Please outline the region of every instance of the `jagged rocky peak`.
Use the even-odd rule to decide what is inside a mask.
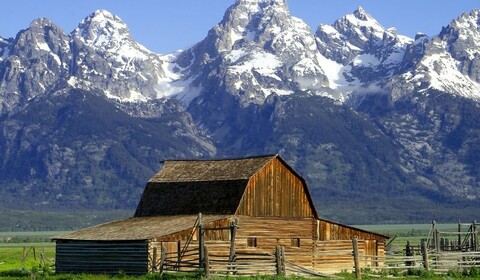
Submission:
[[[41,51],[45,51],[49,52],[52,51],[58,54],[59,48],[62,48],[65,52],[68,47],[68,38],[61,28],[59,27],[47,18],[39,18],[34,20],[33,20],[28,28],[19,32],[15,40],[15,47],[16,51],[27,52],[31,55],[34,50]]]
[[[60,77],[66,73],[68,73],[70,54],[68,38],[64,32],[57,26],[49,20],[45,18],[40,18],[33,21],[28,28],[19,32],[14,40],[9,39],[4,51],[0,42],[0,114],[9,111],[14,111],[20,108],[18,105],[44,93],[57,82]]]
[[[344,65],[348,64],[354,58],[358,55],[365,52],[374,54],[381,59],[386,59],[385,55],[381,53],[383,48],[387,47],[389,53],[394,52],[398,53],[398,48],[404,48],[413,40],[404,36],[398,35],[395,28],[385,28],[361,7],[358,7],[354,12],[343,17],[337,20],[331,25],[324,24],[319,26],[316,32],[317,44],[319,50],[321,54],[328,58]],[[390,49],[393,47],[397,48],[394,50]]]
[[[349,14],[336,21],[333,26],[342,34],[346,35],[351,43],[356,46],[363,49],[367,48],[367,44],[373,40],[376,41],[383,39],[384,34],[387,30],[380,24],[370,15],[361,7],[359,7],[351,14]]]
[[[190,69],[191,73],[202,73],[199,77],[211,77],[215,76],[224,81],[226,92],[238,97],[242,104],[255,103],[263,103],[266,97],[271,94],[290,94],[297,90],[316,91],[328,86],[328,81],[322,69],[319,65],[319,56],[313,34],[308,25],[301,20],[291,16],[286,1],[282,0],[239,0],[226,11],[221,22],[211,29],[207,37],[193,48],[183,53],[179,58],[179,64],[185,67],[191,65]],[[204,79],[198,83],[203,84]]]
[[[469,13],[465,13],[453,21],[448,26],[443,27],[439,35],[431,38],[425,37],[418,38],[407,50],[404,61],[404,73],[394,78],[390,83],[392,85],[394,96],[402,96],[410,93],[414,91],[424,91],[430,88],[480,101],[480,26],[480,10],[474,10]]]
[[[99,47],[108,47],[109,42],[113,40],[119,40],[124,39],[131,40],[130,32],[126,24],[117,16],[105,10],[98,10],[93,13],[81,21],[78,27],[73,31],[73,35],[83,39],[87,43]]]
[[[476,9],[468,13],[464,13],[459,17],[451,22],[448,26],[443,28],[439,35],[440,38],[448,43],[451,48],[452,56],[457,59],[474,59],[476,53],[478,55],[478,48],[480,45],[480,9]]]
[[[223,19],[213,30],[217,38],[217,47],[218,51],[224,51],[233,49],[236,43],[248,42],[253,41],[262,45],[266,43],[273,36],[277,35],[285,29],[289,27],[289,13],[287,3],[283,0],[237,0],[235,4],[228,9],[225,14]]]

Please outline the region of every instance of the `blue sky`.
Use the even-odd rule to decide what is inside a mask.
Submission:
[[[204,38],[209,30],[221,20],[226,9],[236,1],[232,0],[75,0],[14,0],[2,2],[0,14],[0,37],[14,37],[19,30],[27,28],[32,19],[40,17],[47,17],[57,24],[67,33],[71,32],[83,18],[98,9],[105,9],[121,17],[130,28],[133,38],[151,50],[160,53],[167,53],[190,46]],[[457,17],[463,12],[480,7],[480,1],[471,0],[359,0],[288,0],[291,14],[307,22],[315,32],[318,25],[322,23],[329,23],[361,6],[385,27],[396,27],[399,34],[414,37],[417,31],[432,35],[436,34],[453,19]]]

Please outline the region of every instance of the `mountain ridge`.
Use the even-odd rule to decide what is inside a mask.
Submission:
[[[391,28],[385,28],[361,7],[330,25],[319,25],[315,33],[301,20],[290,15],[287,2],[283,0],[239,0],[226,11],[224,18],[210,30],[204,40],[185,50],[163,55],[151,52],[132,39],[127,26],[120,18],[103,9],[86,17],[69,35],[48,19],[38,19],[12,39],[0,39],[0,159],[0,194],[13,199],[4,204],[14,208],[63,209],[70,205],[83,209],[113,209],[132,208],[145,182],[158,168],[162,159],[227,157],[279,153],[307,179],[319,209],[329,217],[350,222],[360,218],[367,222],[420,220],[422,211],[431,216],[437,212],[453,220],[455,215],[472,215],[480,198],[480,172],[476,164],[480,156],[480,121],[477,85],[479,53],[475,51],[480,39],[476,26],[480,13],[476,10],[461,16],[434,37],[419,35],[414,39],[399,35]],[[350,203],[355,209],[372,201],[372,196],[377,203],[352,215],[343,203]],[[464,213],[456,210],[463,202],[469,210]]]

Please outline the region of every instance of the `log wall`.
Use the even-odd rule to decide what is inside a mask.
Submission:
[[[56,261],[55,263],[56,273],[80,273],[103,274],[117,274],[121,271],[127,274],[141,275],[147,273],[148,269],[148,262],[147,255],[148,245],[146,241],[128,241],[124,242],[106,241],[88,241],[56,240]]]
[[[311,257],[313,242],[312,237],[313,235],[312,218],[294,219],[290,219],[270,217],[258,217],[238,216],[238,223],[239,227],[237,233],[236,247],[239,252],[261,252],[274,253],[276,245],[285,246],[285,251],[286,259],[303,266],[312,267],[312,257]],[[248,246],[248,238],[256,238],[256,247]]]
[[[317,220],[317,229],[315,233],[316,239],[325,241],[332,240],[349,240],[355,237],[359,239],[366,240],[375,240],[385,242],[386,237],[373,233],[354,228],[349,226],[340,224],[335,222],[324,220]]]

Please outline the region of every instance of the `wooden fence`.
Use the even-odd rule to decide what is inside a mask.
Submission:
[[[442,273],[454,270],[460,271],[474,267],[480,267],[480,251],[449,251],[433,250],[424,242],[421,247],[416,249],[411,247],[408,242],[405,249],[401,254],[388,253],[383,256],[374,256],[363,254],[354,248],[355,238],[353,241],[353,254],[355,261],[354,270],[358,279],[361,279],[361,270],[367,268],[372,271],[383,271],[396,270],[401,273],[416,269],[436,272],[437,273]],[[362,260],[368,260],[371,265],[362,266]]]
[[[243,275],[274,275],[283,276],[294,275],[331,277],[333,270],[341,269],[354,272],[357,278],[361,279],[362,271],[387,271],[395,270],[400,273],[415,269],[427,270],[440,273],[452,270],[460,270],[475,267],[480,267],[480,252],[475,251],[461,252],[443,251],[437,252],[425,246],[414,248],[408,244],[403,252],[398,254],[389,253],[373,255],[366,250],[368,246],[365,241],[354,238],[353,240],[333,241],[329,244],[325,241],[315,243],[312,255],[312,266],[302,265],[289,261],[289,255],[285,253],[284,247],[277,245],[274,252],[261,252],[251,249],[236,249],[234,256],[224,249],[220,250],[213,244],[204,247],[203,253],[204,261],[200,261],[198,247],[185,251],[180,259],[178,252],[169,253],[162,249],[159,267],[161,272],[166,271],[194,271],[203,270],[206,277],[214,276]]]

